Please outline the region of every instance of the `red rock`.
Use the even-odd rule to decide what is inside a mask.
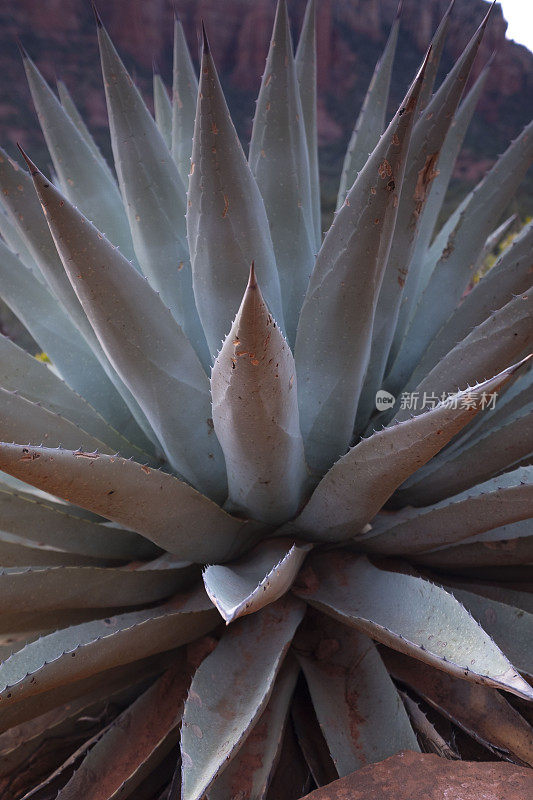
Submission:
[[[422,754],[406,751],[377,764],[370,765],[307,795],[301,800],[526,800],[533,797],[533,770],[502,762],[476,762],[450,761],[431,754]]]

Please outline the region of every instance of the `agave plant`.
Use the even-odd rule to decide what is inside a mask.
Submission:
[[[0,271],[3,297],[50,360],[50,367],[4,337],[0,341],[1,564],[0,781],[3,797],[148,798],[287,800],[402,750],[429,749],[456,759],[481,743],[485,756],[533,765],[532,733],[523,701],[533,699],[532,606],[527,565],[532,561],[531,374],[526,365],[531,339],[531,224],[464,298],[477,262],[533,156],[532,128],[525,129],[435,236],[435,226],[456,157],[486,78],[486,68],[462,100],[487,18],[435,93],[433,85],[450,13],[443,20],[405,99],[384,131],[388,91],[399,25],[396,19],[355,128],[343,169],[337,212],[325,237],[321,230],[316,123],[315,2],[310,0],[294,56],[285,1],[279,1],[247,159],[232,124],[205,35],[198,83],[180,23],[176,21],[172,104],[156,76],[155,122],[97,17],[116,176],[103,159],[62,83],[58,99],[25,53],[24,66],[55,171],[51,181],[26,157],[29,173],[4,153],[0,159]],[[460,731],[472,737],[462,750]]]

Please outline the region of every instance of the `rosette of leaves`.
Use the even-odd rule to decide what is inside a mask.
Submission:
[[[155,122],[98,19],[97,23],[115,169],[107,166],[62,83],[57,98],[26,53],[23,61],[54,169],[48,178],[27,158],[28,172],[4,154],[0,159],[0,262],[2,295],[51,362],[50,367],[4,337],[0,341],[1,533],[0,787],[9,798],[150,798],[287,800],[402,750],[423,747],[454,759],[474,751],[532,765],[533,749],[525,702],[533,698],[532,605],[526,578],[532,557],[531,425],[531,226],[525,229],[487,275],[465,296],[476,264],[533,156],[532,129],[525,129],[435,236],[436,222],[458,151],[486,78],[486,71],[464,92],[488,20],[483,22],[439,88],[433,87],[449,11],[398,111],[385,126],[388,89],[400,22],[396,19],[355,128],[343,169],[337,214],[325,236],[321,231],[316,122],[315,2],[308,6],[296,54],[292,48],[285,2],[280,0],[257,104],[248,160],[233,127],[205,35],[198,83],[180,24],[176,21],[172,103],[159,77],[155,79]],[[391,408],[377,413],[375,393],[392,395]]]

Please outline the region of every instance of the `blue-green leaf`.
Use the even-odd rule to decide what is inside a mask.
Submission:
[[[418,553],[461,542],[461,540],[481,534],[493,528],[533,517],[533,467],[521,467],[515,470],[487,481],[461,493],[431,506],[404,509],[394,515],[386,515],[379,520],[365,540],[363,546],[366,551],[390,555]]]
[[[172,135],[172,108],[167,89],[160,74],[154,70],[153,79],[153,91],[155,119],[160,132],[169,150],[171,149]]]
[[[101,413],[107,421],[142,447],[151,447],[150,441],[155,437],[139,407],[108,361],[68,278],[58,254],[30,176],[0,150],[0,198],[11,221],[27,245],[29,251],[42,273],[53,297],[41,292],[39,303],[43,304],[41,312],[50,330],[58,330],[58,343],[47,346],[44,342],[40,346],[54,362],[63,377],[72,388],[86,398]],[[40,314],[27,315],[31,305],[30,295],[39,289],[29,283],[37,283],[13,268],[11,276],[21,284],[21,313],[26,314],[26,327],[41,326]],[[93,390],[85,391],[84,384],[94,381]],[[61,352],[67,350],[67,342],[72,352]],[[39,343],[39,338],[32,334]]]
[[[192,155],[192,163],[188,194],[187,229],[193,276],[194,293],[211,354],[215,357],[237,313],[247,284],[251,263],[253,262],[267,303],[277,323],[284,329],[280,285],[268,222],[262,197],[247,162],[229,113],[206,37],[204,41]]]
[[[238,620],[225,634],[216,648],[202,663],[194,676],[184,711],[181,740],[182,770],[182,800],[200,800],[245,742],[266,707],[288,648],[305,610],[304,604],[289,595],[252,616]],[[247,669],[242,669],[243,659]]]
[[[159,551],[151,542],[132,531],[121,529],[112,524],[101,524],[73,515],[71,507],[67,504],[55,504],[27,493],[16,491],[8,485],[0,483],[0,509],[3,533],[25,538],[28,546],[42,544],[47,547],[106,561],[120,561],[143,560],[155,557]],[[7,564],[2,558],[2,566]]]
[[[227,566],[216,565],[207,567],[202,574],[207,593],[227,624],[242,616],[253,613],[278,599],[288,591],[312,545],[284,539],[274,539],[261,543],[252,551],[237,562]]]
[[[332,467],[319,484],[294,525],[306,539],[337,541],[358,536],[400,484],[443,448],[480,410],[480,403],[463,402],[474,390],[457,394],[454,403],[442,404],[396,426],[383,429],[356,445]],[[516,372],[517,367],[513,367],[475,388],[478,399],[484,393],[498,391]]]
[[[373,409],[375,393],[381,387],[398,317],[405,283],[419,228],[420,219],[426,202],[431,184],[437,174],[439,159],[446,135],[451,125],[472,67],[488,21],[489,11],[482,23],[419,119],[413,130],[408,161],[398,205],[398,215],[375,315],[372,336],[372,348],[362,398],[362,407],[359,412],[358,429],[362,429]]]
[[[86,399],[75,392],[48,366],[30,355],[5,336],[0,336],[0,386],[9,391],[16,392],[26,399],[38,404],[72,422],[125,457],[133,456],[138,460],[144,458],[151,460],[152,456],[129,442],[126,438],[109,425],[99,413],[88,403]]]
[[[151,288],[148,283],[88,220],[79,212],[33,166],[32,176],[65,269],[83,307],[111,362],[138,402],[156,433],[167,458],[175,470],[207,494],[223,500],[226,494],[226,480],[222,453],[211,425],[211,402],[208,379],[193,348],[161,299]]]
[[[485,67],[456,112],[455,117],[445,137],[438,161],[438,173],[431,182],[428,195],[420,217],[418,234],[411,259],[405,285],[393,342],[389,356],[389,363],[393,363],[400,348],[402,340],[421,292],[427,283],[429,277],[426,273],[431,262],[427,257],[427,252],[452,174],[455,163],[474,112],[484,88],[489,72],[490,62]]]
[[[127,421],[130,415],[126,406],[107,379],[103,370],[84,340],[69,319],[63,313],[57,302],[44,285],[37,281],[29,270],[0,241],[0,276],[2,283],[2,296],[4,300],[25,326],[42,349],[50,358],[66,382],[84,397],[113,424],[118,426]]]
[[[396,496],[400,505],[409,504],[420,506],[438,502],[447,497],[465,490],[505,470],[521,465],[526,458],[529,462],[533,453],[533,401],[507,418],[501,425],[493,430],[484,431],[480,436],[468,439],[464,445],[453,450],[449,455],[444,451],[436,457],[398,491]]]
[[[519,136],[499,159],[475,190],[462,212],[442,254],[421,296],[393,368],[394,386],[403,386],[423,356],[428,346],[455,309],[470,281],[477,257],[487,237],[495,227],[503,209],[511,199],[533,159],[533,121]]]
[[[235,787],[246,787],[246,800],[266,800],[267,792],[283,746],[283,735],[291,701],[299,670],[296,660],[289,655],[285,660],[275,682],[268,704],[241,749],[210,788],[207,795],[207,800],[227,800],[234,795]]]
[[[118,457],[85,452],[10,444],[0,444],[0,469],[24,481],[109,519],[128,529],[135,531],[184,560],[205,563],[221,562],[236,556],[257,542],[262,529],[249,521],[233,517],[191,487],[172,476],[133,461]]]
[[[325,238],[312,274],[299,321],[295,351],[302,430],[308,462],[312,470],[321,475],[345,452],[351,440],[356,410],[371,350],[372,326],[394,229],[408,149],[424,70],[423,66],[396,115],[362,170]]]
[[[84,135],[78,129],[30,59],[24,55],[24,66],[37,113],[62,191],[110,240],[115,246],[119,246],[124,256],[131,261],[135,258],[128,222],[117,186],[109,171],[96,156]]]
[[[104,731],[68,781],[57,794],[57,800],[79,800],[80,796],[87,800],[116,800],[128,797],[135,791],[175,746],[178,737],[177,730],[180,721],[190,679],[190,668],[179,655],[170,668],[148,689],[114,720],[113,725]]]
[[[252,268],[248,285],[234,323],[215,362],[211,378],[212,409],[214,428],[225,457],[229,491],[228,508],[270,524],[280,524],[295,515],[302,501],[307,479],[303,442],[300,431],[294,359],[287,343],[264,301]]]
[[[58,609],[105,608],[135,606],[159,602],[191,584],[196,570],[186,563],[176,563],[163,569],[151,568],[149,563],[140,569],[127,568],[62,566],[54,567],[20,567],[0,570],[0,589],[2,593],[3,613],[9,614],[35,611],[36,603],[39,607],[39,613]]]
[[[192,286],[192,278],[186,239],[185,221],[186,199],[183,181],[157,126],[101,23],[98,22],[98,36],[107,103],[113,152],[120,188],[128,214],[135,250],[142,270],[182,328],[206,367],[209,362],[205,339],[196,308]]]
[[[282,292],[283,306],[287,338],[291,347],[294,342],[298,318],[308,282],[314,263],[315,239],[308,153],[305,126],[285,0],[279,0],[267,61],[255,112],[249,156],[249,163],[263,197],[269,222]]]
[[[51,633],[27,644],[0,665],[0,698],[4,709],[37,694],[43,694],[93,675],[97,672],[133,662],[189,642],[216,626],[217,612],[210,604],[203,587],[188,594],[178,595],[163,605],[88,622]]]
[[[521,672],[533,678],[533,660],[530,646],[533,634],[533,614],[500,602],[459,589],[449,589],[453,594],[494,639],[497,644],[507,653]]]
[[[293,591],[319,610],[365,633],[375,640],[455,676],[509,691],[525,699],[533,699],[533,689],[518,673],[498,647],[453,596],[439,587],[420,578],[379,569],[362,556],[358,558],[339,551],[333,551],[312,559],[301,575],[301,586]]]
[[[448,352],[440,357],[432,368],[429,358],[427,365],[430,370],[423,373],[419,382],[415,383],[415,375],[405,388],[406,394],[412,393],[418,400],[416,408],[410,408],[408,403],[396,413],[396,420],[404,419],[423,410],[424,396],[441,398],[442,394],[455,393],[458,389],[482,380],[488,372],[502,370],[525,352],[531,351],[533,338],[533,287],[515,297],[509,289],[510,300],[473,329],[467,336]],[[479,312],[482,317],[491,298],[489,283],[487,296],[480,283],[480,292],[467,304],[475,307],[479,296],[481,308]],[[462,311],[458,313],[459,319],[458,328],[460,336]],[[505,282],[500,279],[498,282],[504,292]],[[524,275],[522,281],[528,282]]]
[[[172,101],[172,156],[176,164],[185,187],[188,187],[196,105],[197,105],[198,79],[191,58],[185,37],[182,24],[176,17],[174,23],[173,78]]]
[[[311,198],[315,238],[315,251],[319,250],[322,239],[320,182],[319,173],[318,152],[317,117],[317,54],[316,31],[316,0],[308,0],[295,57],[296,72],[298,78],[303,115],[305,126],[309,163]]]
[[[424,353],[418,365],[406,385],[405,390],[414,388],[463,340],[467,341],[469,335],[488,337],[490,328],[495,328],[496,319],[489,320],[495,310],[501,309],[500,316],[515,308],[520,315],[525,301],[507,306],[507,312],[502,308],[512,302],[516,296],[527,292],[531,284],[531,252],[533,245],[533,222],[526,226],[512,244],[502,255],[496,264],[475,286],[467,295],[445,323]],[[498,329],[495,341],[499,342],[500,336],[515,338],[519,317],[514,319],[506,318]],[[494,369],[494,352],[492,351],[485,364]],[[463,380],[476,378],[474,374],[461,376]],[[474,333],[474,327],[484,324],[483,330]],[[523,315],[524,323],[527,323],[527,315]],[[448,362],[447,370],[451,370],[451,362]],[[390,381],[395,377],[391,374]]]
[[[340,778],[370,763],[381,761],[402,750],[419,750],[417,740],[399,695],[372,641],[368,636],[314,611],[306,615],[306,620],[298,632],[294,645],[307,682],[315,712]]]
[[[59,98],[62,106],[95,156],[100,162],[111,178],[115,183],[115,178],[111,170],[94,139],[87,127],[71,95],[63,81],[57,80],[57,87]]]
[[[63,445],[74,450],[78,448],[90,451],[98,450],[112,455],[113,450],[102,442],[81,429],[78,425],[64,418],[56,412],[51,412],[40,404],[28,400],[17,393],[0,388],[0,440],[7,441],[29,442],[35,444],[45,443],[51,447],[57,447]]]
[[[439,670],[434,670],[421,662],[380,647],[380,652],[388,669],[393,677],[412,688],[415,693],[482,744],[509,753],[515,758],[533,765],[533,731],[522,715],[497,691],[491,688],[460,680]]]
[[[397,14],[393,22],[384,50],[375,67],[373,75],[353,131],[344,160],[337,199],[337,211],[341,210],[350,189],[355,182],[359,173],[364,166],[369,156],[375,149],[383,132],[385,125],[393,63],[395,56],[400,23],[400,5]]]

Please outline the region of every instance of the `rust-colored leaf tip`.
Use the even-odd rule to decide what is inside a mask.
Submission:
[[[93,0],[91,0],[91,6],[95,18],[96,24],[98,28],[102,28],[103,24],[99,13],[95,3]]]
[[[29,169],[31,176],[38,174],[38,170],[36,166],[27,155],[23,149],[17,141],[17,146]]]

